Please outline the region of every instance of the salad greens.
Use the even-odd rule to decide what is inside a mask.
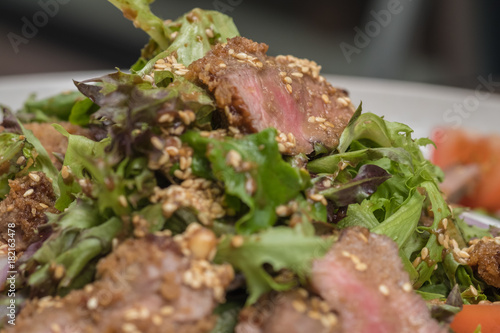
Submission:
[[[248,294],[243,302],[251,306],[266,292],[287,290],[306,282],[312,260],[324,255],[336,238],[337,232],[324,236],[315,228],[319,223],[337,231],[352,226],[361,226],[392,238],[398,245],[401,259],[415,287],[424,299],[455,299],[435,313],[443,318],[454,312],[459,302],[474,303],[492,296],[486,293],[486,286],[467,265],[460,263],[438,240],[440,229],[454,229],[456,241],[464,244],[473,236],[491,235],[487,231],[473,229],[455,217],[439,190],[443,172],[423,157],[420,147],[433,143],[427,139],[412,139],[412,129],[404,124],[388,121],[372,113],[362,113],[361,104],[342,134],[337,149],[329,154],[318,149],[318,155],[285,158],[279,153],[275,129],[270,128],[252,135],[215,135],[211,119],[216,106],[212,96],[174,71],[154,68],[156,60],[174,56],[183,67],[202,57],[215,45],[239,34],[232,19],[218,12],[195,9],[176,20],[164,22],[150,11],[149,1],[129,0],[109,0],[152,38],[129,74],[121,71],[75,83],[78,90],[37,101],[32,97],[18,114],[20,121],[5,107],[2,112],[4,131],[0,133],[0,201],[9,193],[9,181],[33,171],[41,170],[50,178],[57,197],[56,208],[62,213],[49,215],[47,226],[52,234],[34,254],[18,264],[18,289],[25,288],[32,295],[63,295],[92,281],[97,261],[111,251],[114,243],[136,235],[131,220],[137,215],[148,221],[147,231],[152,232],[168,229],[175,234],[182,232],[192,222],[205,223],[197,218],[197,207],[184,207],[173,215],[165,213],[162,203],[152,200],[155,191],[180,184],[187,179],[175,171],[184,171],[182,157],[164,154],[168,149],[189,152],[191,174],[196,178],[213,182],[223,188],[223,215],[205,226],[221,236],[215,261],[229,263],[245,277]],[[69,134],[62,125],[52,125],[69,140],[62,168],[57,170],[40,142],[20,122],[58,120],[89,128],[95,138]],[[244,306],[241,301],[229,300],[218,325],[234,327],[234,309]],[[193,111],[196,121],[186,122],[179,111]],[[284,281],[279,274],[284,272],[289,273]],[[54,277],[56,267],[63,275]],[[240,246],[233,246],[236,238]]]
[[[227,138],[223,141],[201,137],[199,133],[189,131],[181,139],[194,148],[194,164],[203,168],[193,170],[194,174],[202,175],[207,172],[206,165],[210,166],[211,176],[224,183],[226,195],[236,199],[237,207],[229,207],[236,211],[241,210],[246,211],[236,222],[236,230],[240,233],[248,234],[269,228],[274,225],[278,217],[275,211],[278,206],[285,204],[299,196],[306,188],[309,182],[309,175],[291,166],[283,160],[276,144],[276,130],[268,129],[261,132],[238,139]],[[238,201],[242,202],[246,206],[242,208]]]

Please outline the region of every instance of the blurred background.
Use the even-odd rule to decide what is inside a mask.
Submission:
[[[500,82],[500,45],[498,41],[500,2],[492,0],[477,1],[463,0],[417,1],[408,0],[302,1],[258,0],[218,0],[200,1],[190,0],[174,1],[158,0],[152,5],[154,14],[165,19],[174,19],[195,7],[219,10],[233,17],[241,35],[270,45],[269,55],[289,54],[314,60],[323,66],[323,74],[330,74],[393,79],[474,89],[478,84],[478,76]],[[0,5],[0,76],[34,73],[93,70],[112,70],[116,67],[126,70],[138,58],[140,50],[149,37],[123,17],[120,11],[105,0],[1,0]],[[35,21],[40,24],[32,31],[26,26]],[[41,11],[49,14],[44,16]]]

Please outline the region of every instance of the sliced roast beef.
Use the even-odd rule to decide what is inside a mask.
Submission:
[[[365,332],[376,333],[381,332],[416,333],[449,332],[446,328],[431,318],[428,308],[422,298],[413,291],[408,274],[404,269],[399,255],[397,246],[392,240],[385,236],[371,233],[366,229],[356,227],[344,230],[338,241],[326,255],[325,257],[314,262],[312,272],[312,286],[326,301],[330,307],[338,312],[339,322],[342,326],[342,332]]]
[[[128,239],[109,255],[98,263],[96,281],[81,290],[74,290],[64,297],[46,297],[29,301],[18,317],[15,326],[11,326],[7,332],[58,332],[62,333],[87,332],[132,332],[181,333],[210,332],[215,325],[216,316],[212,313],[217,304],[224,301],[225,289],[235,275],[230,265],[215,265],[204,259],[211,250],[209,245],[215,246],[215,235],[207,229],[189,228],[184,235],[177,235],[175,239],[164,235],[156,236],[150,235],[140,239]]]
[[[290,56],[271,57],[266,55],[268,45],[261,43],[257,43],[242,37],[236,37],[223,44],[216,45],[206,56],[190,64],[187,78],[205,87],[214,95],[222,122],[226,126],[236,127],[243,133],[253,133],[273,126],[283,133],[280,149],[284,152],[291,154],[312,152],[314,143],[318,142],[331,149],[336,147],[341,133],[352,116],[354,109],[345,91],[335,88],[319,75],[320,67],[315,62]]]
[[[334,333],[341,332],[341,326],[338,321],[337,315],[333,313],[327,303],[316,296],[311,295],[304,289],[297,290],[281,293],[271,293],[261,297],[255,305],[244,308],[240,313],[239,322],[235,330],[236,333],[302,333],[306,332],[325,333]]]

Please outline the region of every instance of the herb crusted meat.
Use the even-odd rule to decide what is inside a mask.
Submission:
[[[323,258],[314,262],[311,276],[312,286],[326,301],[330,307],[338,312],[343,332],[369,332],[430,333],[435,332],[444,333],[449,331],[433,320],[423,299],[418,294],[414,293],[408,274],[404,269],[399,255],[396,243],[386,236],[370,233],[366,228],[355,227],[344,230],[338,241]]]
[[[280,293],[271,293],[263,297],[255,304],[242,310],[239,316],[239,322],[235,330],[236,333],[278,333],[282,332],[293,333],[311,332],[320,333],[339,333],[343,332],[339,324],[337,315],[332,311],[327,303],[319,297],[311,295],[307,290],[301,288],[296,290]]]
[[[204,57],[192,63],[189,67],[188,78],[204,86],[214,95],[223,124],[236,128],[243,133],[253,133],[269,127],[274,127],[283,134],[280,148],[282,152],[291,154],[312,152],[314,143],[319,143],[332,150],[337,146],[340,135],[353,114],[354,109],[345,91],[335,88],[319,75],[320,67],[315,62],[290,56],[266,56],[268,45],[261,43],[257,43],[242,37],[235,37],[222,44],[218,44]]]
[[[0,202],[0,237],[6,244],[9,238],[8,224],[15,224],[15,229],[16,250],[19,252],[26,250],[30,244],[42,239],[42,235],[38,232],[38,227],[47,222],[47,218],[46,213],[58,213],[59,211],[54,208],[55,200],[55,195],[52,188],[52,184],[43,172],[30,172],[28,175],[9,181],[10,191],[6,198]]]
[[[224,290],[234,276],[230,265],[213,265],[206,258],[202,258],[198,255],[207,251],[200,252],[200,248],[209,249],[203,240],[210,237],[211,231],[193,226],[186,233],[174,239],[166,235],[152,235],[139,239],[129,239],[120,245],[108,256],[99,262],[97,269],[97,280],[83,289],[73,291],[64,297],[47,297],[30,301],[20,315],[12,331],[19,332],[47,332],[49,327],[52,332],[68,333],[81,332],[160,332],[190,333],[210,332],[216,321],[213,311],[217,304],[224,301]]]

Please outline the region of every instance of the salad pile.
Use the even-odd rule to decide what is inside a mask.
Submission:
[[[283,139],[274,127],[251,133],[244,133],[233,127],[225,128],[216,122],[220,110],[211,92],[185,77],[191,65],[218,45],[240,35],[231,18],[218,12],[195,9],[174,21],[164,21],[150,12],[149,1],[109,0],[151,37],[138,60],[130,69],[75,83],[76,89],[44,100],[30,99],[16,114],[3,105],[0,115],[0,218],[10,222],[0,222],[4,254],[0,277],[4,280],[2,303],[3,327],[16,332],[15,318],[22,318],[25,305],[48,296],[61,299],[91,285],[103,275],[98,266],[126,242],[162,235],[181,243],[193,228],[207,229],[215,238],[205,238],[215,248],[209,253],[191,248],[184,255],[198,254],[212,264],[231,268],[234,280],[222,291],[213,289],[218,303],[214,311],[216,319],[206,332],[233,332],[243,311],[271,294],[308,289],[313,262],[322,258],[340,239],[343,231],[356,227],[366,228],[372,234],[385,235],[393,241],[413,289],[427,304],[432,317],[445,328],[464,305],[500,301],[499,289],[471,263],[469,249],[481,239],[499,245],[491,231],[467,226],[449,206],[439,188],[444,175],[439,168],[424,158],[420,148],[433,142],[426,138],[412,139],[412,129],[406,125],[388,121],[372,113],[363,113],[360,103],[333,149],[317,144],[311,154],[283,154]],[[20,186],[16,199],[22,200],[41,191],[47,192],[36,227],[10,220],[15,186]],[[50,154],[29,128],[34,123],[51,124],[67,143],[64,154]],[[49,184],[42,189],[30,190],[37,179]],[[69,133],[67,124],[81,128],[83,135]],[[15,316],[8,309],[13,299],[15,304]],[[370,264],[385,267],[384,259]],[[28,187],[14,183],[23,179]],[[30,220],[29,213],[17,219]],[[89,310],[94,305],[87,300]]]

